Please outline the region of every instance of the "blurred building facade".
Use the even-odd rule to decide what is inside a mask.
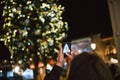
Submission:
[[[80,39],[74,40],[72,42],[72,48],[76,48],[74,49],[77,50],[78,53],[80,53],[84,51],[90,52],[94,52],[93,51],[97,53],[97,55],[101,57],[102,59],[106,61],[112,59],[110,58],[114,58],[117,59],[116,46],[115,48],[114,38],[112,36],[103,38],[100,37],[99,34],[94,34],[96,35],[93,35],[89,37],[85,37]],[[94,43],[96,45],[94,50],[92,49],[91,44]]]
[[[119,63],[120,63],[120,0],[107,0],[108,2],[109,9],[110,13],[111,20],[113,32],[113,36],[115,43],[115,44],[117,51],[117,55]]]

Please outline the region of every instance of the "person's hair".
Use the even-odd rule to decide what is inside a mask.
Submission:
[[[113,80],[113,77],[108,66],[105,63],[100,57],[92,53],[84,52],[80,54],[75,57],[71,63],[69,74],[68,76],[68,80]]]

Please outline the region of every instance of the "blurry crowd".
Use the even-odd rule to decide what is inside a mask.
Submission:
[[[73,49],[72,48],[70,53],[63,54],[63,50],[62,47],[61,47],[58,54],[57,59],[54,59],[52,58],[48,60],[46,65],[44,65],[41,61],[38,66],[39,66],[37,80],[120,80],[120,67],[119,63],[113,63],[108,60],[109,61],[105,61],[99,56],[98,56],[96,52],[85,52],[79,53],[77,52]],[[33,80],[35,79],[31,79],[21,78],[23,80]],[[8,79],[11,80],[21,80],[17,78],[15,79]],[[33,68],[35,67],[31,65],[30,67]],[[28,67],[28,74],[30,70]]]
[[[120,67],[119,63],[113,63],[109,61],[104,61],[101,57],[96,54],[98,53],[92,52],[82,52],[81,54],[77,53],[73,48],[71,52],[72,53],[65,54],[68,56],[64,56],[64,54],[62,52],[62,48],[60,48],[60,50],[58,54],[57,60],[56,61],[50,70],[51,71],[48,71],[44,77],[44,80],[120,80]]]

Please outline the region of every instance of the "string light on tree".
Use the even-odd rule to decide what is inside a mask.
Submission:
[[[57,1],[59,0],[34,0],[36,1],[30,0],[12,0],[6,1],[4,0],[1,2],[5,4],[2,16],[4,17],[4,21],[3,28],[5,32],[1,37],[2,39],[9,48],[11,52],[13,60],[16,62],[19,60],[24,63],[24,62],[29,61],[30,58],[34,58],[33,59],[37,57],[39,60],[43,61],[50,57],[55,57],[62,40],[67,37],[67,34],[66,34],[69,29],[68,28],[68,23],[64,21],[63,22],[62,16],[63,10],[64,12],[64,7],[61,5],[57,4]]]

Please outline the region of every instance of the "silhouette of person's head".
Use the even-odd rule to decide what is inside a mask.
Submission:
[[[104,64],[104,62],[101,58],[94,54],[86,52],[83,52],[83,53],[76,56],[73,60],[70,67],[70,71],[69,73],[68,80],[113,80],[113,78],[109,68],[105,62]]]

